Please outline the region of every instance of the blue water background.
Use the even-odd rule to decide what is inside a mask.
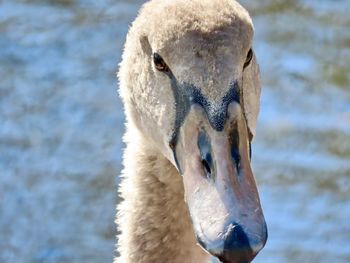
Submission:
[[[121,169],[123,124],[124,118],[115,76],[128,26],[135,17],[142,1],[24,0],[0,0],[0,263],[112,262],[116,232],[114,222],[118,177]],[[350,262],[350,15],[350,1],[342,0],[333,1],[329,0],[261,1],[245,0],[240,2],[252,13],[256,31],[254,48],[261,66],[263,86],[261,112],[256,139],[253,146],[253,165],[269,230],[269,242],[254,262],[292,263],[297,262]]]

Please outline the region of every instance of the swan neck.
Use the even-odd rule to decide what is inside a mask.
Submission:
[[[160,262],[187,262],[191,263],[200,262],[209,262],[209,256],[197,245],[188,211],[184,199],[184,192],[182,178],[171,162],[167,159],[148,142],[143,138],[134,138],[133,142],[128,144],[124,154],[124,164],[125,168],[122,177],[120,188],[121,198],[125,200],[118,207],[118,216],[117,223],[121,232],[118,238],[118,248],[120,256],[114,263],[124,263],[139,262],[143,263]]]

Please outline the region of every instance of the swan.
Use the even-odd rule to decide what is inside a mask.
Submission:
[[[125,148],[124,152],[122,178],[119,189],[122,202],[118,205],[116,222],[119,229],[117,249],[118,254],[113,263],[189,263],[210,262],[212,256],[226,263],[249,263],[264,246],[267,239],[267,229],[254,177],[250,166],[251,152],[251,142],[255,134],[257,117],[259,112],[260,82],[259,68],[252,48],[253,24],[247,11],[234,0],[152,0],[144,4],[128,32],[118,74],[121,97],[123,101],[126,117]]]

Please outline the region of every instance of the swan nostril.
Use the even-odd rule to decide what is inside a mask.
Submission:
[[[240,158],[241,160],[240,154],[237,148],[232,147],[231,150],[231,156],[234,161],[236,168],[237,171],[241,170],[240,169]]]
[[[201,163],[205,171],[208,178],[211,178],[214,165],[212,156],[211,151],[212,151],[211,147],[210,140],[205,131],[201,131],[198,136],[198,141],[197,143],[199,151]]]
[[[240,165],[241,158],[239,150],[240,141],[238,129],[237,125],[236,123],[230,135],[230,137],[231,157],[234,162],[237,172],[239,172],[241,164]]]
[[[201,160],[203,167],[204,167],[207,174],[210,175],[211,173],[211,169],[209,163],[204,159]]]

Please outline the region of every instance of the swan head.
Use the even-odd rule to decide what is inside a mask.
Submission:
[[[184,0],[168,1],[153,0],[144,5],[129,31],[126,42],[119,74],[121,96],[124,102],[128,125],[134,126],[145,139],[171,161],[183,177],[185,198],[198,242],[207,252],[227,263],[249,263],[263,247],[267,239],[267,229],[250,163],[251,155],[251,142],[254,136],[259,107],[260,87],[259,70],[252,46],[253,36],[253,24],[246,10],[233,0],[200,0],[188,1]]]

